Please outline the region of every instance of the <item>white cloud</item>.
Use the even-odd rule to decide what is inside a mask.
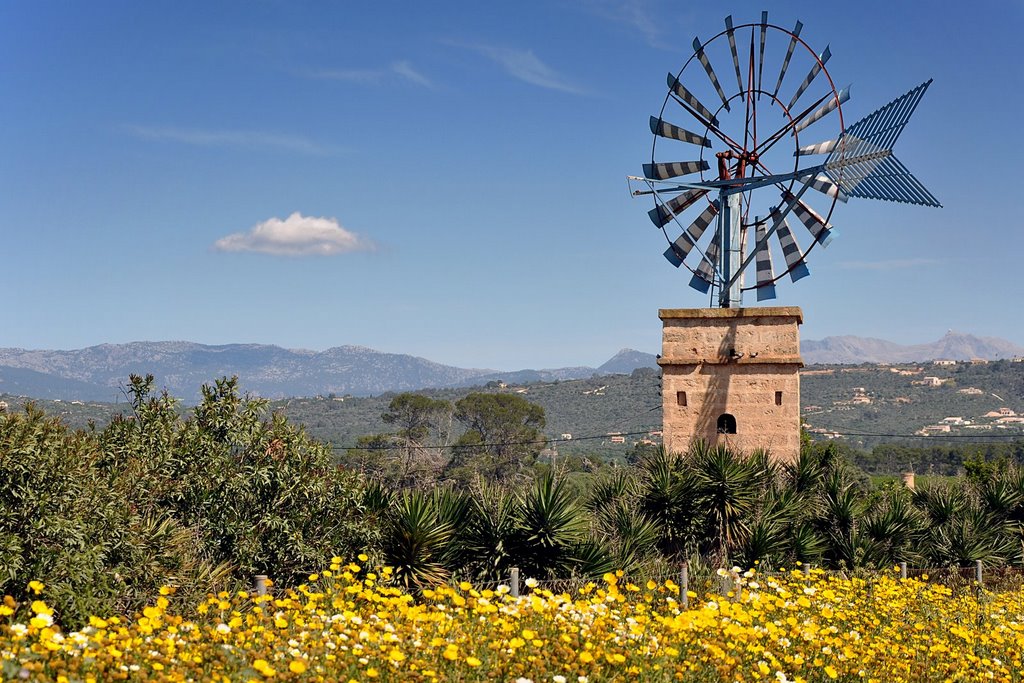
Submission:
[[[651,0],[580,0],[581,7],[604,19],[625,27],[629,30],[640,34],[649,46],[660,49],[677,49],[679,45],[674,45],[666,39],[667,16],[679,14],[677,8],[667,9],[658,9],[652,5]]]
[[[940,260],[927,258],[911,258],[909,259],[897,259],[870,261],[849,261],[837,263],[837,267],[841,269],[851,270],[889,271],[940,265],[944,262]]]
[[[335,218],[302,216],[300,212],[295,212],[283,220],[275,217],[259,223],[248,231],[230,234],[216,241],[213,246],[215,250],[232,252],[247,251],[288,256],[334,255],[359,251],[371,251],[376,248],[373,242],[342,227]]]
[[[584,90],[570,82],[541,61],[531,50],[521,50],[510,48],[479,45],[472,48],[501,66],[507,74],[517,79],[539,87],[575,94],[585,94]]]
[[[431,80],[414,67],[409,61],[402,60],[393,63],[387,67],[377,68],[354,68],[324,69],[307,71],[302,74],[309,78],[341,81],[371,85],[377,85],[396,76],[407,81],[426,88],[433,88],[434,84]]]
[[[162,126],[126,125],[125,130],[136,137],[153,140],[164,140],[199,146],[218,147],[261,148],[315,155],[323,155],[331,153],[330,149],[307,138],[300,136],[278,134],[259,131],[198,129]]]
[[[398,61],[391,65],[392,72],[414,83],[431,89],[435,85],[429,79],[418,71],[407,61]]]

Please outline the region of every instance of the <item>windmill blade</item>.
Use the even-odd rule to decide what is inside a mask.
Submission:
[[[722,88],[718,78],[700,42],[699,38],[694,38],[693,45],[695,53],[707,74],[718,94],[726,111],[731,111],[727,98]]]
[[[849,195],[846,193],[825,174],[819,174],[809,182],[812,188],[826,195],[837,199],[845,203],[848,201]]]
[[[766,226],[764,222],[758,222],[755,229],[756,275],[756,286],[757,300],[761,301],[776,298],[774,283],[775,278],[773,270],[771,254],[768,243]]]
[[[719,235],[716,233],[707,250],[704,254],[700,263],[692,276],[689,286],[703,293],[707,293],[715,277],[715,267],[713,264],[718,262],[720,248],[719,241]]]
[[[826,46],[825,50],[819,55],[818,60],[814,62],[809,72],[789,103],[787,109],[792,110],[799,99],[822,69],[824,65],[831,58],[830,46]]]
[[[734,32],[732,16],[730,15],[725,18],[725,23],[728,31],[726,31],[736,74],[739,92],[744,92],[744,86],[740,68],[737,49]]]
[[[848,101],[850,96],[850,86],[840,90],[836,97],[832,98],[809,116],[798,123],[794,128],[794,133],[798,133],[829,114],[840,106]]]
[[[694,189],[685,192],[664,203],[657,205],[656,208],[648,212],[649,217],[656,227],[663,227],[675,217],[679,216],[681,212],[707,194],[708,190],[698,190]]]
[[[651,179],[664,180],[675,177],[683,176],[708,170],[709,166],[707,161],[701,160],[697,161],[672,162],[643,164],[643,170],[645,177]]]
[[[758,92],[758,99],[760,99],[761,94],[764,64],[764,59],[767,31],[768,15],[768,11],[762,11],[760,26],[760,40],[759,61],[757,86]]]
[[[718,213],[718,201],[716,200],[705,209],[677,239],[671,244],[664,254],[665,258],[677,268],[682,265],[685,259],[701,238]]]
[[[819,244],[827,248],[833,237],[839,233],[819,215],[802,201],[786,190],[783,194],[783,199],[789,204],[794,204],[793,211]]]
[[[813,155],[830,153],[835,149],[838,143],[838,140],[827,140],[825,141],[806,146],[801,147],[793,154],[797,156]]]
[[[669,73],[667,78],[670,90],[682,103],[690,108],[706,121],[717,127],[718,121],[709,109],[705,106],[691,93],[685,88],[675,75]]]
[[[777,83],[773,91],[772,97],[776,99],[789,65],[800,34],[802,29],[802,23],[798,20],[791,35],[791,40],[787,48],[787,51],[780,72]]]
[[[706,137],[696,134],[658,118],[651,116],[649,122],[652,133],[664,138],[677,140],[688,143],[710,148],[712,144]]]
[[[804,262],[804,256],[795,237],[788,225],[787,219],[783,219],[777,229],[777,234],[791,280],[795,282],[810,274],[809,270]],[[778,208],[773,208],[771,215],[773,220],[777,220],[779,213]]]

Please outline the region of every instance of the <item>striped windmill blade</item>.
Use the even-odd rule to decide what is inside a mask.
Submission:
[[[650,116],[650,126],[652,133],[660,137],[677,140],[692,144],[710,148],[713,144],[705,137],[689,131],[658,118]]]
[[[798,133],[805,129],[814,123],[823,118],[849,100],[850,94],[850,86],[840,90],[836,97],[832,98],[810,115],[798,123],[794,128],[794,132]]]
[[[788,110],[792,110],[799,99],[807,89],[831,57],[830,46],[826,46],[825,50],[820,54],[817,61],[815,61],[804,80],[799,87],[787,107]]]
[[[727,29],[727,35],[735,70],[738,86],[738,91],[742,93],[745,89],[740,68],[738,54],[735,37],[732,16],[730,15],[725,18],[725,22]]]
[[[836,147],[839,141],[835,140],[828,140],[817,143],[801,147],[793,154],[796,156],[802,156],[824,154],[831,153]]]
[[[778,78],[777,83],[773,91],[772,97],[776,98],[780,89],[787,71],[802,29],[802,23],[798,20],[792,33],[791,38]]]
[[[656,206],[656,208],[648,212],[649,217],[656,227],[663,227],[668,223],[678,216],[687,208],[707,194],[707,190],[688,190],[667,201]]]
[[[708,108],[697,98],[690,91],[685,88],[675,75],[669,73],[667,79],[668,85],[672,94],[683,104],[706,123],[717,126],[719,122]]]
[[[826,195],[837,199],[845,203],[849,200],[849,196],[825,174],[819,174],[810,181],[810,186],[814,189]]]
[[[795,282],[811,274],[804,261],[803,253],[795,237],[790,228],[786,219],[783,219],[780,224],[778,220],[780,213],[778,208],[773,208],[771,215],[774,223],[779,223],[776,233],[780,242],[780,246],[786,262],[787,269],[792,281]]]
[[[715,277],[715,268],[714,264],[718,261],[720,248],[719,241],[719,235],[716,233],[703,256],[690,281],[689,286],[703,293],[707,293]]]
[[[839,233],[817,213],[803,202],[787,191],[783,193],[783,200],[790,204],[794,204],[793,211],[819,244],[827,248],[833,237]]]
[[[757,301],[776,299],[776,293],[774,283],[775,278],[773,270],[771,254],[768,242],[766,224],[760,221],[756,224],[755,237],[756,289]]]
[[[661,180],[697,173],[708,170],[709,166],[707,161],[701,160],[697,161],[671,162],[643,164],[643,171],[646,178]]]
[[[717,76],[700,42],[699,38],[694,38],[693,45],[695,53],[712,83],[722,102],[723,106],[727,111],[731,111],[728,101]]]
[[[757,85],[758,93],[758,99],[760,99],[761,94],[764,65],[764,58],[767,32],[768,16],[768,11],[762,11],[760,26],[760,38],[759,61]]]
[[[718,204],[717,200],[706,208],[677,239],[671,244],[664,254],[665,258],[677,268],[681,266],[690,252],[696,245],[718,213]]]

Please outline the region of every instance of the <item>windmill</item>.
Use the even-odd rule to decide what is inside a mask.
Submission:
[[[927,81],[848,127],[844,122],[843,106],[850,98],[849,86],[838,90],[826,66],[832,54],[828,46],[816,53],[801,37],[802,23],[789,30],[768,22],[768,12],[762,12],[760,22],[734,25],[731,15],[725,19],[725,29],[705,42],[695,37],[693,53],[678,73],[668,75],[668,92],[658,117],[649,117],[654,140],[650,163],[643,164],[644,177],[629,176],[634,196],[653,195],[655,207],[647,213],[669,242],[664,254],[670,264],[691,270],[690,286],[702,292],[717,292],[718,306],[728,308],[742,306],[743,291],[755,290],[758,302],[775,298],[775,283],[787,274],[793,282],[811,274],[805,260],[815,246],[827,247],[837,233],[830,222],[837,203],[856,197],[939,207],[939,202],[894,156],[892,149],[931,82]],[[732,95],[713,67],[712,56],[730,58],[738,87]],[[749,37],[749,49],[742,65],[738,45]],[[808,234],[802,238],[792,224],[800,224]],[[786,77],[794,72],[803,76],[799,82]],[[689,157],[688,161],[668,161],[679,156]]]
[[[662,355],[664,439],[669,449],[694,436],[749,448],[769,445],[783,459],[793,459],[799,451],[799,327],[803,315],[797,307],[742,308],[744,292],[754,291],[759,302],[776,298],[775,284],[787,275],[793,283],[811,274],[806,260],[814,247],[827,247],[839,233],[831,223],[837,204],[859,197],[937,207],[940,203],[893,154],[893,147],[932,81],[926,81],[849,126],[842,107],[850,100],[850,87],[838,88],[829,72],[830,46],[816,52],[802,37],[803,26],[798,20],[792,30],[769,22],[767,11],[755,23],[736,24],[727,16],[724,29],[704,42],[695,37],[692,54],[677,73],[668,73],[666,97],[658,116],[649,117],[653,141],[650,162],[643,165],[643,176],[627,177],[633,195],[654,198],[648,216],[669,242],[663,255],[672,265],[690,271],[690,286],[717,301],[717,308],[660,310],[664,331]]]

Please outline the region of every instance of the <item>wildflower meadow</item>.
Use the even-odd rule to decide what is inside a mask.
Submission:
[[[674,581],[635,583],[614,572],[569,594],[551,592],[529,578],[527,594],[514,598],[505,584],[483,589],[464,582],[412,594],[392,585],[392,570],[366,568],[362,561],[345,564],[341,558],[297,588],[259,595],[244,591],[210,595],[184,617],[170,608],[175,588],[168,586],[133,618],[93,615],[79,631],[63,632],[41,582],[28,586],[35,600],[19,604],[8,596],[0,608],[0,672],[4,680],[87,682],[114,680],[195,681],[484,681],[578,683],[609,681],[1021,681],[1024,646],[1024,591],[990,592],[970,588],[957,590],[920,578],[902,579],[892,571],[864,578],[800,571],[763,576],[734,569],[727,580],[735,589],[719,597],[690,594],[687,608]]]

